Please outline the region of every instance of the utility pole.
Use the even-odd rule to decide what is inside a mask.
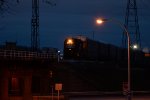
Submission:
[[[138,45],[140,47],[141,45],[140,34],[138,21],[137,8],[136,0],[127,0],[126,17],[125,15],[125,24],[124,24],[128,31],[129,31],[131,40],[130,43],[131,41],[131,46],[136,45]],[[127,47],[127,36],[124,34],[123,33],[122,42],[123,47]]]
[[[135,45],[137,45],[140,49],[141,47],[140,33],[139,28],[138,18],[137,9],[137,5],[136,0],[127,0],[127,6],[126,10],[125,23],[124,25],[125,27],[128,31],[130,37],[129,38],[123,34],[122,41],[123,47],[126,48],[127,46],[127,40],[131,40],[128,43],[128,52],[131,52],[130,51],[130,46],[133,47]],[[132,100],[132,90],[131,92],[132,88],[131,90],[132,85],[131,82],[132,84],[131,79],[132,81],[131,73],[131,69],[130,67],[132,66],[128,65],[128,75],[127,90],[126,92],[127,100]],[[130,60],[128,62],[128,64],[130,64],[129,62]],[[127,53],[129,54],[131,53],[129,53]],[[131,58],[127,58],[129,59]],[[125,31],[124,32],[125,34]]]

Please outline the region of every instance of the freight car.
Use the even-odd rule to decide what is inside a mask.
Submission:
[[[65,39],[64,44],[64,59],[68,59],[81,60],[90,60],[107,61],[116,61],[114,62],[126,61],[127,63],[127,50],[126,48],[122,48],[114,45],[104,43],[96,41],[93,40],[86,37],[80,36],[76,36],[78,37],[69,37]],[[142,51],[136,50],[131,50],[131,59],[137,61],[142,59],[142,61],[144,57],[144,53]]]

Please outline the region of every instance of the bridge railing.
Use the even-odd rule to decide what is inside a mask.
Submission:
[[[53,59],[57,59],[58,55],[57,52],[52,51],[50,52],[45,53],[47,52],[39,52],[25,51],[11,50],[0,50],[0,59],[18,59],[22,60],[20,59],[24,60],[39,59],[51,59],[49,60]]]

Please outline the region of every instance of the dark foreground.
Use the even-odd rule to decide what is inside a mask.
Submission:
[[[62,87],[61,94],[65,97],[61,99],[63,99],[68,100],[66,99],[75,100],[78,98],[81,99],[82,100],[88,97],[89,99],[92,98],[87,95],[85,97],[83,96],[79,98],[83,92],[95,91],[102,92],[110,92],[121,91],[121,97],[112,95],[112,97],[110,96],[105,96],[99,95],[97,96],[105,98],[101,100],[113,100],[119,98],[122,100],[121,98],[125,98],[125,97],[122,92],[123,90],[123,83],[127,81],[127,69],[126,65],[120,66],[119,64],[119,67],[116,63],[110,62],[101,62],[73,61],[65,61],[57,63],[58,62],[40,61],[42,60],[38,61],[31,60],[33,61],[1,61],[0,74],[0,100],[50,100],[50,96],[49,95],[53,93],[51,92],[58,93],[55,89],[55,84],[58,83],[62,83]],[[140,65],[138,66],[132,66],[131,71],[131,90],[136,92],[139,91],[146,91],[146,92],[150,91],[150,80],[148,76],[150,76],[150,70],[149,66],[144,66]],[[139,100],[138,98],[149,98],[150,94],[142,95],[138,97],[139,93],[138,95],[134,95],[136,99],[134,100]],[[79,94],[73,95],[69,93],[79,93]],[[149,100],[147,99],[141,99],[144,100]]]

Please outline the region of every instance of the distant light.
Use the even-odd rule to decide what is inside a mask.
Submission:
[[[133,45],[133,49],[138,49],[138,47],[135,43],[135,45]]]
[[[72,45],[73,44],[73,40],[72,39],[68,39],[67,42],[68,45]]]
[[[149,53],[145,53],[145,57],[150,57],[150,54]]]

